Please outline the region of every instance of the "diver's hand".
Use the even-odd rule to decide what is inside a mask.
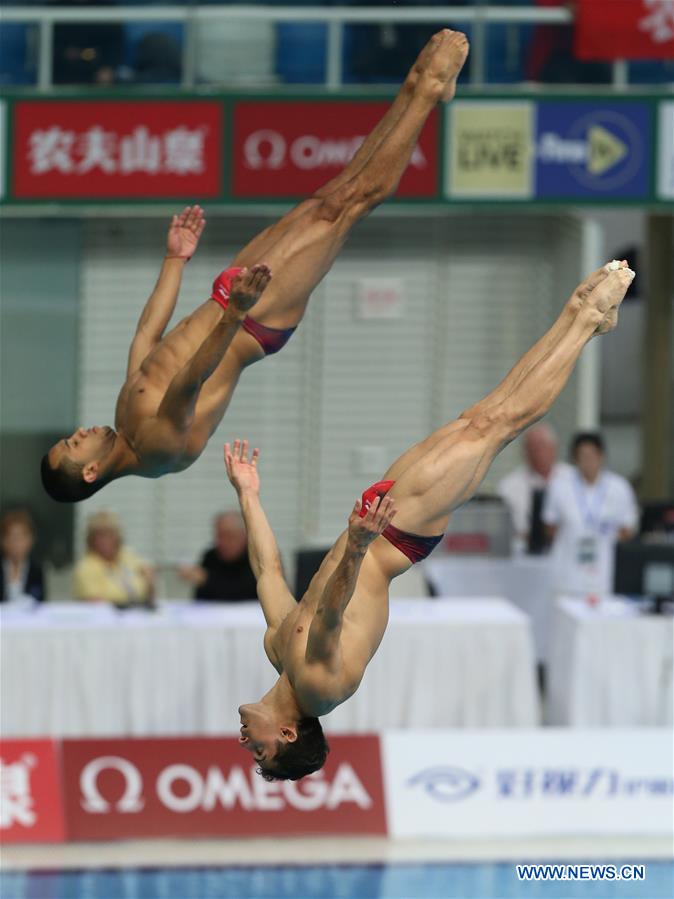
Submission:
[[[196,250],[198,242],[206,224],[203,211],[199,205],[187,207],[178,215],[174,215],[169,228],[167,239],[167,258],[180,258],[188,261]]]
[[[228,478],[239,494],[246,492],[259,493],[260,485],[259,474],[257,468],[257,460],[259,456],[260,450],[255,448],[249,461],[248,456],[249,444],[247,440],[236,439],[232,449],[227,442],[224,448],[224,459]]]
[[[365,553],[369,545],[388,527],[396,513],[393,498],[387,496],[382,499],[377,495],[363,518],[360,514],[362,507],[361,499],[357,501],[349,518],[348,531],[348,544],[350,548],[359,553]]]

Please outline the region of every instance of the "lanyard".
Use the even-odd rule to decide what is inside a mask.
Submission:
[[[601,524],[600,512],[607,492],[607,482],[602,473],[599,480],[592,503],[590,503],[587,493],[583,486],[583,482],[580,474],[576,472],[574,483],[578,505],[585,524],[588,528],[600,534],[605,532]]]

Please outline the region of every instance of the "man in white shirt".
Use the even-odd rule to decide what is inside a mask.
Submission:
[[[523,452],[525,463],[517,468],[499,482],[497,491],[507,505],[511,515],[515,534],[516,547],[527,547],[535,552],[543,549],[537,534],[540,517],[544,503],[545,492],[552,478],[562,472],[571,470],[571,466],[566,463],[557,461],[558,441],[553,429],[548,424],[538,424],[523,435]]]
[[[573,468],[554,477],[547,492],[543,515],[543,519],[554,542],[553,553],[556,570],[556,584],[558,591],[569,594],[601,596],[613,592],[614,554],[616,542],[630,538],[635,532],[638,520],[638,507],[633,489],[624,477],[604,469],[605,453],[603,440],[599,434],[586,432],[576,435],[572,443]]]

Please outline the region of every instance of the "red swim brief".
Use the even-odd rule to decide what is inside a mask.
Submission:
[[[390,524],[381,535],[415,564],[428,556],[442,539],[443,535],[433,536],[422,536],[403,531]],[[361,501],[362,505],[360,516],[364,517],[376,497],[382,498],[394,487],[395,481],[387,480],[375,483],[363,492]]]
[[[287,342],[294,332],[295,328],[284,329],[270,328],[257,322],[248,315],[242,323],[242,327],[259,343],[266,355],[270,355],[279,351]],[[232,267],[221,272],[213,282],[212,294],[210,298],[226,309],[229,303],[232,281],[242,269],[238,267]]]

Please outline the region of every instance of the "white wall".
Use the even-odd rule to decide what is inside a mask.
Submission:
[[[0,272],[0,303],[1,315],[0,338],[0,402],[3,434],[42,433],[71,427],[74,418],[77,374],[76,341],[79,298],[79,221],[62,219],[57,226],[51,220],[4,220],[0,233],[2,264]]]

